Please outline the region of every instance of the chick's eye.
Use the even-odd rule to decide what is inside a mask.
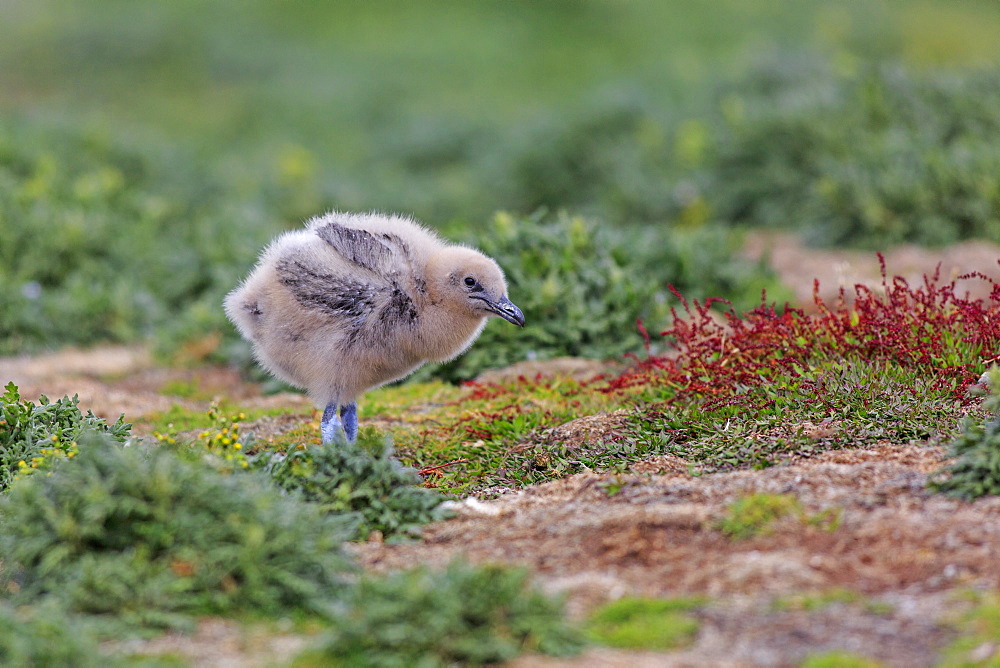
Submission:
[[[477,282],[473,277],[469,276],[464,279],[464,282],[466,286],[471,287],[475,286]]]

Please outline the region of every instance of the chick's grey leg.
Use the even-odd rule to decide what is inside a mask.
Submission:
[[[323,443],[332,443],[336,441],[338,432],[344,432],[344,426],[337,414],[337,404],[334,402],[327,405],[324,411],[321,421],[321,434]]]
[[[340,406],[340,416],[347,440],[352,443],[356,440],[358,429],[357,404],[356,401]]]

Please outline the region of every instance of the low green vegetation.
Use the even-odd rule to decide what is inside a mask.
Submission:
[[[21,399],[18,389],[13,382],[9,382],[0,398],[0,481],[0,492],[6,491],[14,478],[28,475],[39,469],[47,469],[58,459],[74,457],[78,451],[78,441],[86,434],[103,434],[120,443],[127,439],[132,425],[124,422],[123,415],[112,425],[88,411],[85,417],[79,409],[77,397],[64,397],[52,403],[43,395],[38,404]]]
[[[345,588],[351,562],[339,550],[346,531],[342,520],[322,513],[319,508],[280,494],[262,475],[222,475],[212,468],[184,462],[166,448],[123,447],[99,437],[82,441],[78,456],[46,476],[33,476],[14,485],[0,504],[0,552],[5,578],[15,582],[18,602],[57,599],[68,611],[112,617],[125,623],[148,626],[181,624],[192,614],[232,614],[240,611],[269,614],[300,610],[312,611]]]
[[[561,602],[544,596],[528,584],[526,571],[497,566],[477,567],[456,563],[441,572],[420,568],[385,577],[359,578],[341,543],[377,532],[389,540],[416,537],[422,524],[445,517],[440,492],[418,486],[419,476],[394,460],[388,440],[365,428],[357,444],[318,445],[281,452],[265,449],[240,433],[240,423],[213,406],[208,415],[213,426],[197,435],[159,435],[156,448],[138,441],[124,446],[110,434],[94,429],[80,433],[72,455],[50,466],[47,475],[20,476],[0,498],[0,588],[18,608],[0,607],[6,633],[0,633],[0,657],[7,663],[73,663],[60,657],[77,652],[97,666],[103,662],[96,641],[169,628],[190,629],[198,617],[209,615],[269,619],[279,615],[308,620],[321,639],[301,660],[302,666],[343,660],[355,665],[448,665],[458,661],[472,666],[508,660],[525,651],[566,656],[580,650],[583,638],[563,618]],[[79,414],[66,418],[66,432],[86,422]],[[15,398],[18,389],[11,385],[6,396]]]
[[[690,298],[726,297],[740,310],[748,309],[764,288],[779,304],[786,296],[763,265],[739,258],[742,235],[732,227],[800,228],[816,243],[882,248],[891,243],[943,244],[976,237],[1000,241],[997,190],[982,175],[997,172],[999,159],[988,140],[1000,127],[995,81],[985,72],[928,77],[889,66],[867,68],[850,75],[837,74],[829,63],[795,69],[773,62],[718,90],[718,101],[700,118],[669,128],[651,111],[612,112],[631,121],[609,124],[615,134],[599,146],[612,155],[587,157],[603,166],[598,176],[570,175],[567,192],[619,192],[649,182],[630,202],[619,194],[598,207],[576,204],[592,217],[528,215],[537,207],[574,205],[568,196],[522,193],[496,203],[516,213],[443,221],[447,232],[494,254],[511,277],[511,291],[533,325],[521,333],[490,327],[483,342],[461,360],[440,370],[442,377],[465,380],[483,369],[535,356],[579,355],[610,358],[642,348],[640,338],[629,335],[638,316],[657,327],[669,325],[670,284]],[[206,174],[155,142],[138,150],[110,137],[70,128],[39,129],[23,121],[0,120],[0,212],[20,224],[0,227],[0,304],[7,315],[0,327],[0,352],[10,353],[66,342],[132,341],[154,336],[161,351],[176,361],[204,358],[249,360],[220,311],[221,298],[248,271],[259,248],[274,235],[336,204],[322,202],[290,219],[281,214],[282,198],[266,188],[240,190],[224,176]],[[677,145],[623,166],[614,154],[651,127]],[[545,155],[587,148],[545,131],[531,149]],[[559,180],[551,164],[530,172],[525,184],[548,185]],[[589,135],[588,120],[566,132]],[[509,169],[516,170],[525,158],[513,156]]]
[[[267,234],[264,215],[243,210],[238,234],[231,217],[226,225],[211,187],[188,167],[167,175],[172,166],[150,144],[139,150],[122,146],[118,140],[77,127],[43,128],[0,115],[0,220],[18,222],[0,225],[0,307],[6,314],[0,326],[0,353],[7,354],[56,344],[142,340],[156,332],[158,340],[177,342],[207,334],[212,330],[196,327],[216,310],[231,257],[250,260],[253,250],[237,250],[247,236],[262,240]],[[218,223],[208,224],[207,216],[215,216]]]
[[[718,522],[718,528],[729,537],[735,539],[745,539],[767,532],[773,523],[787,516],[803,514],[802,507],[794,496],[789,494],[754,494],[736,500],[728,507],[726,516]]]
[[[820,245],[860,246],[876,250],[906,242],[935,246],[978,237],[1000,242],[1000,191],[988,176],[1000,170],[1000,154],[989,140],[1000,128],[1000,79],[994,70],[919,75],[891,62],[841,67],[808,58],[776,59],[719,92],[716,122],[702,123],[706,138],[691,177],[709,218],[740,225],[800,230],[808,241]]]
[[[516,488],[565,476],[589,468],[601,469],[624,466],[654,452],[630,442],[614,443],[594,443],[588,446],[568,448],[557,442],[549,442],[544,436],[548,428],[579,417],[619,407],[623,397],[603,393],[604,382],[584,383],[567,379],[549,380],[524,379],[499,385],[475,385],[456,399],[433,407],[422,415],[416,429],[403,429],[394,433],[401,460],[419,468],[437,468],[426,482],[445,492],[461,495]]]
[[[834,650],[827,652],[813,654],[808,657],[800,664],[800,668],[880,668],[883,664],[864,656],[844,650]]]
[[[604,605],[591,614],[585,626],[588,637],[594,642],[612,647],[651,650],[665,650],[680,647],[692,641],[699,628],[699,621],[688,613],[702,605],[701,601],[693,599],[655,599],[626,597]]]
[[[224,396],[220,401],[212,400],[207,411],[198,407],[194,408],[176,403],[169,410],[147,416],[140,422],[148,431],[152,431],[160,441],[169,441],[170,437],[176,441],[181,434],[197,430],[199,434],[205,432],[204,438],[210,440],[219,436],[226,427],[231,428],[247,421],[259,420],[263,418],[284,415],[295,411],[295,408],[279,407],[262,409],[244,407]]]
[[[931,480],[930,487],[936,491],[968,500],[972,500],[989,495],[1000,495],[1000,370],[993,366],[987,377],[988,395],[983,403],[983,408],[989,417],[986,422],[970,415],[962,419],[962,432],[951,442],[949,454],[955,460]]]
[[[561,619],[561,603],[542,595],[528,584],[527,571],[500,567],[471,567],[461,562],[453,562],[447,568],[437,571],[421,567],[379,578],[364,577],[354,589],[344,608],[334,616],[331,630],[316,646],[295,661],[297,666],[349,665],[354,666],[417,666],[484,665],[506,662],[526,651],[559,656],[577,654],[583,644],[581,635]]]
[[[958,638],[944,651],[940,665],[947,668],[973,666],[993,667],[1000,664],[1000,650],[995,643],[1000,636],[1000,595],[995,592],[973,594],[975,606],[956,623]]]
[[[832,605],[856,605],[863,606],[866,611],[875,614],[890,612],[892,608],[879,603],[868,602],[863,595],[853,590],[838,587],[826,590],[793,594],[782,596],[775,600],[772,605],[776,611],[804,611],[809,612],[822,610]]]
[[[447,498],[438,491],[418,486],[421,480],[415,469],[404,468],[394,456],[391,440],[367,429],[361,431],[356,443],[339,442],[297,447],[279,455],[268,455],[260,460],[280,488],[294,493],[326,512],[351,521],[353,528],[351,539],[366,540],[372,532],[378,532],[384,539],[395,540],[417,537],[422,525],[449,516],[440,504]]]
[[[793,494],[777,494],[757,493],[737,499],[728,506],[726,516],[718,521],[717,528],[729,537],[735,540],[747,539],[755,536],[769,533],[773,524],[785,517],[794,516],[802,523],[818,527],[828,531],[836,530],[840,523],[840,513],[838,509],[832,508],[813,515],[807,513]]]
[[[100,657],[97,644],[91,635],[85,632],[78,621],[52,606],[41,606],[30,609],[23,607],[17,608],[5,601],[0,601],[0,664],[7,666],[79,666],[83,668],[97,668],[105,664]]]
[[[663,449],[698,464],[703,472],[741,468],[765,468],[786,460],[795,454],[872,445],[883,440],[902,443],[920,442],[949,435],[961,414],[961,402],[954,387],[935,383],[922,371],[887,362],[871,363],[853,359],[819,364],[811,372],[802,366],[763,372],[751,384],[734,387],[738,392],[724,392],[718,401],[705,401],[693,387],[673,399],[651,407],[636,418],[636,435],[648,449]],[[898,415],[899,420],[885,421],[886,414]]]

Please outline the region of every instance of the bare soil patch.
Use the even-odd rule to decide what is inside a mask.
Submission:
[[[0,383],[12,381],[17,385],[23,398],[37,401],[43,394],[51,399],[78,395],[82,411],[90,410],[99,416],[112,421],[122,414],[136,425],[132,432],[139,436],[148,435],[143,418],[168,411],[176,405],[193,410],[206,410],[213,400],[229,399],[249,408],[298,407],[307,412],[313,406],[304,395],[289,393],[265,395],[258,384],[247,382],[237,370],[218,365],[184,369],[171,369],[158,366],[144,347],[111,346],[85,350],[69,348],[41,355],[0,358]],[[263,436],[267,435],[276,419],[264,419],[261,426]],[[173,387],[189,388],[193,391],[182,396],[171,392]]]
[[[660,665],[791,665],[820,650],[847,649],[895,665],[931,665],[950,632],[941,622],[961,602],[950,594],[960,588],[997,588],[1000,584],[1000,497],[968,504],[926,492],[926,475],[940,467],[941,450],[933,447],[887,445],[871,449],[829,453],[811,461],[768,469],[693,477],[675,470],[665,475],[635,474],[615,479],[617,493],[609,493],[609,474],[584,473],[460,510],[459,517],[427,528],[423,542],[410,545],[362,544],[351,549],[367,568],[380,572],[425,563],[442,564],[459,555],[474,561],[527,566],[548,589],[567,593],[570,613],[580,617],[595,605],[626,594],[663,597],[702,596],[714,601],[700,615],[703,627],[691,649],[650,659]],[[837,514],[837,528],[815,526],[796,516],[779,520],[768,534],[741,541],[730,539],[715,527],[729,503],[740,497],[759,492],[795,494],[808,515]],[[855,592],[864,605],[833,604],[818,611],[774,609],[782,597],[842,590]],[[596,652],[583,665],[617,665],[605,652]],[[524,665],[561,665],[534,659]]]
[[[877,255],[871,251],[811,248],[804,246],[797,236],[785,233],[755,233],[749,236],[745,252],[752,258],[766,258],[785,286],[794,292],[796,303],[807,310],[815,308],[813,298],[814,279],[819,281],[819,296],[827,303],[834,303],[843,288],[849,302],[853,296],[855,284],[860,284],[878,292],[882,284],[881,269]],[[930,275],[939,270],[941,279],[951,281],[967,274],[978,273],[1000,282],[1000,246],[984,241],[968,241],[942,248],[930,249],[908,244],[886,250],[883,255],[889,276],[901,276],[912,285],[922,284],[924,275]],[[958,280],[958,294],[968,293],[971,299],[989,297],[990,283],[976,278]]]

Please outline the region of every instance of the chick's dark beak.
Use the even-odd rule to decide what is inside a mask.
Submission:
[[[525,323],[525,317],[521,310],[505,296],[494,302],[487,302],[491,311],[500,317],[520,327],[524,327]]]

